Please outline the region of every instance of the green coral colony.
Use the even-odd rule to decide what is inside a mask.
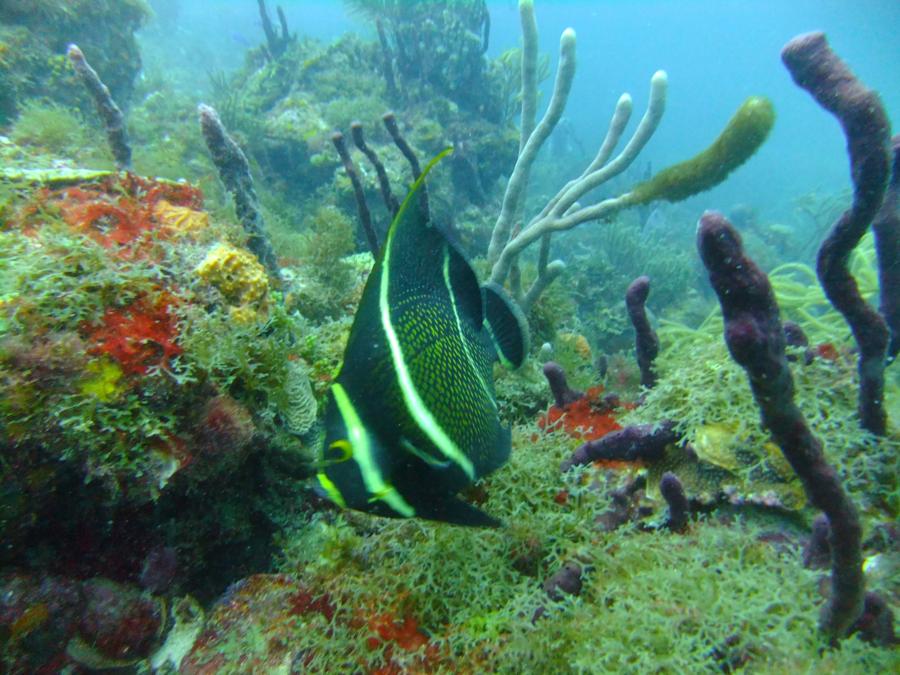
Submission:
[[[518,1],[522,45],[491,57],[491,22],[500,10],[482,0],[427,2],[344,0],[343,9],[369,31],[324,41],[290,31],[296,7],[241,0],[260,16],[262,45],[246,46],[242,67],[209,73],[199,109],[196,65],[183,63],[204,39],[184,29],[189,0],[34,0],[0,5],[0,671],[182,673],[533,673],[898,672],[900,661],[892,614],[900,602],[900,444],[899,295],[900,171],[882,104],[816,33],[794,38],[781,55],[795,82],[844,125],[855,192],[797,197],[797,222],[772,224],[747,205],[703,217],[699,247],[722,306],[708,292],[691,229],[717,185],[737,186],[775,125],[775,108],[766,96],[747,97],[706,150],[655,173],[641,168],[670,96],[666,72],[653,73],[646,113],[629,132],[632,98],[622,95],[593,161],[562,114],[577,90],[574,29],[562,33],[555,76],[538,47],[540,3]],[[691,73],[681,73],[671,97],[683,102]]]

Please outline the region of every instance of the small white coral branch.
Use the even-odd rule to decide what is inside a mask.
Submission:
[[[507,185],[500,213],[494,227],[488,251],[488,261],[492,264],[491,281],[501,285],[509,279],[513,294],[526,310],[565,268],[563,261],[549,259],[550,239],[553,232],[566,230],[588,221],[606,218],[630,204],[629,192],[584,208],[577,203],[580,198],[624,171],[633,163],[655,132],[665,110],[667,83],[665,71],[653,74],[647,110],[631,138],[619,154],[610,160],[624,133],[632,112],[632,99],[627,93],[621,96],[610,121],[607,133],[595,157],[580,175],[566,184],[525,227],[515,227],[520,222],[531,169],[539,151],[557,124],[566,106],[575,72],[575,32],[570,28],[565,30],[560,39],[560,54],[553,94],[544,117],[534,126],[534,106],[536,99],[536,84],[533,74],[536,68],[537,50],[537,34],[532,1],[522,0],[520,6],[523,36],[522,95],[522,135],[519,155]],[[527,293],[523,293],[516,265],[521,252],[538,239],[542,240],[537,276]]]
[[[501,285],[506,280],[520,253],[539,238],[546,242],[551,233],[571,229],[585,222],[609,217],[629,204],[629,192],[606,200],[584,208],[577,203],[584,195],[625,171],[635,160],[655,132],[665,110],[667,79],[665,72],[659,71],[652,77],[648,107],[641,121],[627,144],[615,158],[608,160],[622,136],[631,112],[631,98],[626,94],[620,98],[610,122],[608,132],[595,158],[579,177],[566,184],[527,225],[508,239],[495,260],[490,280]],[[564,265],[560,260],[540,266],[535,284],[524,296],[514,289],[520,302],[527,308],[562,270]]]

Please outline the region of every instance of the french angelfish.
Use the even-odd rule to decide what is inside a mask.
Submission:
[[[401,205],[366,284],[349,336],[341,370],[327,396],[324,439],[317,477],[325,493],[338,505],[383,516],[415,517],[466,525],[495,526],[500,522],[456,496],[458,492],[505,463],[511,450],[510,431],[499,422],[492,372],[494,359],[509,367],[519,367],[527,354],[527,329],[521,312],[497,285],[479,286],[475,273],[463,255],[428,218],[418,199],[426,174],[449,150],[443,152],[428,165]]]

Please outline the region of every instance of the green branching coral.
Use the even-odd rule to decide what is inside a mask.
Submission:
[[[293,364],[298,357],[304,323],[300,317],[289,315],[280,302],[271,302],[268,320],[243,323],[233,321],[227,308],[220,307],[207,311],[193,304],[179,309],[179,328],[184,354],[179,363],[182,376],[188,378],[205,378],[219,390],[247,403],[256,413],[264,429],[271,432],[281,423],[304,426],[308,420],[308,406],[316,404],[305,399],[296,380],[300,375],[300,367]]]
[[[838,651],[822,653],[815,623],[818,573],[803,570],[797,548],[782,550],[763,542],[763,534],[773,528],[794,532],[780,520],[739,519],[728,525],[712,519],[695,522],[684,536],[627,527],[607,533],[594,522],[609,505],[603,472],[587,467],[563,476],[557,468],[571,445],[557,436],[532,435],[536,430],[524,425],[515,430],[512,459],[479,488],[486,508],[504,518],[503,529],[481,530],[410,520],[379,519],[356,513],[320,514],[284,533],[282,571],[300,574],[307,583],[326,590],[337,611],[327,630],[297,632],[298,647],[307,651],[309,672],[329,672],[335,663],[352,663],[363,670],[393,664],[400,670],[415,670],[426,657],[435,672],[683,672],[714,673],[737,664],[763,672],[815,667],[836,672],[863,664],[876,670],[887,667],[892,653],[851,639]],[[429,637],[428,648],[409,652],[396,648],[388,655],[358,627],[370,617],[387,615],[399,621],[411,616]],[[566,561],[575,559],[585,568],[582,595],[552,602],[540,585]],[[785,601],[784,588],[792,589],[790,601]]]
[[[859,663],[885,663],[891,658],[888,650],[873,650],[854,639],[848,653],[820,654],[814,621],[815,575],[802,569],[796,553],[779,554],[757,539],[762,533],[758,526],[738,522],[732,529],[704,521],[682,538],[661,533],[649,534],[619,533],[598,546],[597,566],[580,597],[554,612],[546,621],[528,627],[522,620],[511,626],[502,672],[526,672],[717,673],[744,666],[748,672],[788,672],[813,666],[819,672],[859,669]],[[786,600],[784,588],[797,589]]]
[[[355,607],[368,607],[377,602],[372,611],[409,612],[428,630],[434,632],[452,654],[474,653],[502,639],[511,617],[526,613],[530,617],[542,600],[539,582],[532,575],[545,572],[574,553],[588,531],[582,525],[607,504],[604,495],[581,484],[579,472],[563,480],[557,466],[567,450],[549,439],[545,439],[513,453],[510,465],[500,470],[484,487],[488,500],[484,508],[501,509],[507,516],[508,528],[487,531],[411,520],[379,519],[348,512],[336,519],[324,515],[286,535],[283,570],[301,569],[322,587],[330,589],[351,617]],[[327,642],[315,641],[317,657],[312,671],[326,669],[330,659],[338,658]],[[570,485],[572,500],[569,508],[558,507],[552,498],[564,485]],[[351,642],[352,653],[370,662],[364,639]],[[526,573],[516,570],[518,564]]]
[[[767,98],[754,96],[747,99],[729,121],[719,137],[705,150],[693,158],[664,169],[648,181],[638,184],[629,195],[628,202],[634,206],[662,199],[673,202],[682,200],[718,185],[733,171],[749,159],[766,139],[774,123],[775,115],[773,106]]]
[[[497,396],[500,420],[505,424],[526,423],[534,419],[548,407],[552,397],[541,369],[541,364],[535,359],[529,358],[521,368],[513,371],[497,366],[495,370],[495,390]]]
[[[832,306],[825,296],[812,268],[801,263],[786,263],[775,268],[768,274],[784,316],[803,325],[811,341],[815,343],[844,343],[850,339],[850,330],[844,319]],[[860,242],[851,255],[849,267],[863,297],[870,302],[875,302],[879,292],[876,254],[873,235],[869,232]]]
[[[303,433],[315,422],[316,405],[302,358],[306,351],[304,319],[288,312],[279,298],[269,296],[266,278],[229,266],[217,286],[201,283],[194,270],[210,246],[204,242],[224,236],[226,228],[210,223],[205,213],[163,201],[134,204],[149,193],[196,198],[192,187],[104,175],[96,182],[79,182],[77,175],[66,175],[67,190],[35,190],[30,184],[46,177],[41,171],[4,176],[6,184],[13,185],[10,223],[0,236],[0,445],[36,449],[40,456],[101,483],[115,496],[137,501],[156,497],[174,474],[190,466],[189,480],[205,481],[224,465],[223,454],[240,461],[249,435],[259,432],[273,445],[298,443],[288,432]],[[220,437],[210,442],[209,418],[220,435],[221,428],[234,429],[232,453],[206,454],[208,442],[223,445]],[[136,230],[117,230],[120,241],[96,236],[108,213],[114,214],[113,224],[132,226]],[[234,401],[231,409],[207,405],[215,395]],[[143,187],[136,197],[126,191],[136,185]],[[234,424],[215,426],[223,416]],[[247,253],[234,248],[234,257]]]
[[[130,485],[130,497],[139,499],[155,495],[176,468],[168,445],[176,426],[176,417],[166,401],[171,397],[175,380],[158,369],[146,375],[148,385],[139,393],[124,382],[122,369],[106,357],[92,354],[84,336],[89,326],[97,325],[108,308],[126,306],[140,296],[153,297],[159,290],[159,269],[147,261],[126,261],[110,258],[108,251],[88,237],[76,234],[46,213],[47,223],[28,235],[16,230],[0,232],[0,410],[4,424],[0,435],[8,442],[46,444],[51,458],[81,464],[88,480],[100,480],[112,493],[136,477],[156,477],[143,483]]]
[[[783,318],[797,322],[803,327],[812,344],[848,345],[852,337],[848,325],[827,299],[818,282],[815,270],[808,265],[797,262],[788,262],[777,266],[767,274],[774,289]],[[849,268],[858,285],[861,295],[870,303],[876,303],[879,291],[876,256],[873,236],[869,232],[851,254]],[[698,339],[703,335],[710,339],[716,335],[715,330],[721,327],[720,310],[716,305],[695,330],[663,319],[663,332],[669,334],[673,343],[679,338]]]
[[[157,286],[158,269],[143,261],[117,262],[112,260],[104,248],[89,238],[74,233],[66,225],[50,223],[28,236],[16,231],[0,232],[0,296],[6,299],[4,303],[10,312],[10,330],[14,333],[77,330],[85,323],[97,322],[107,306],[127,304],[142,294],[151,293]]]
[[[147,404],[147,398],[137,393],[130,393],[114,401],[106,402],[98,398],[91,391],[82,391],[57,401],[51,408],[59,429],[59,445],[62,449],[61,460],[86,461],[87,480],[99,480],[114,494],[119,491],[129,492],[132,499],[156,497],[180,466],[172,442],[178,427],[177,415],[174,411],[166,412]],[[134,476],[144,476],[155,481],[142,485],[135,484]],[[155,376],[165,385],[164,375],[160,373]]]

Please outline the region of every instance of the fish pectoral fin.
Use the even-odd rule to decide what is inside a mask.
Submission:
[[[501,363],[509,369],[515,369],[521,366],[527,356],[529,347],[529,335],[526,317],[520,308],[498,284],[488,283],[482,287],[485,323]]]
[[[483,458],[479,458],[478,462],[479,470],[477,478],[484,477],[506,463],[509,458],[511,451],[512,442],[510,429],[501,426],[498,430],[495,443],[487,449],[487,453]]]
[[[411,454],[417,457],[430,466],[442,469],[448,468],[451,464],[451,460],[445,460],[443,461],[421,450],[406,439],[401,439],[400,443],[403,448]]]

